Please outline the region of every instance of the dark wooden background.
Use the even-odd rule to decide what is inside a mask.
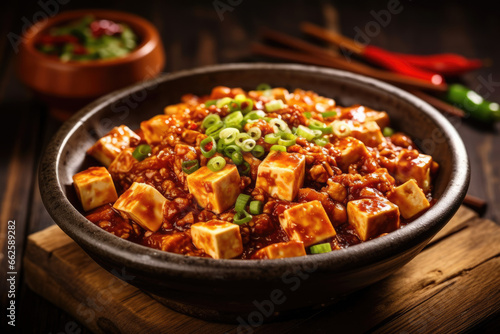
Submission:
[[[17,80],[13,67],[17,54],[6,36],[10,33],[20,34],[26,22],[33,22],[36,13],[44,10],[39,3],[57,3],[57,11],[85,8],[108,8],[132,12],[150,20],[160,30],[167,55],[166,72],[219,63],[237,62],[276,61],[252,55],[249,48],[252,41],[258,41],[258,27],[265,26],[301,37],[297,23],[306,20],[337,30],[353,38],[358,28],[363,30],[367,23],[374,20],[372,12],[386,9],[389,1],[373,1],[362,3],[351,1],[281,1],[221,0],[222,4],[239,3],[224,13],[222,21],[214,7],[214,1],[91,1],[65,0],[65,5],[58,4],[57,0],[37,1],[3,1],[0,5],[0,107],[3,129],[0,133],[1,150],[0,169],[0,229],[2,306],[6,300],[4,275],[7,269],[5,258],[5,234],[8,219],[16,219],[17,265],[17,328],[27,332],[57,333],[69,331],[64,326],[72,320],[67,314],[36,295],[23,283],[22,256],[26,236],[53,224],[40,201],[37,180],[37,164],[43,149],[61,123],[50,116],[46,107],[41,103]],[[500,101],[500,44],[498,38],[500,23],[496,10],[488,2],[474,1],[419,1],[401,0],[402,12],[391,17],[390,23],[371,39],[371,43],[394,51],[423,54],[453,52],[466,56],[492,60],[492,65],[457,79],[494,101]],[[452,120],[467,147],[472,168],[472,176],[469,193],[489,201],[485,217],[499,223],[500,217],[500,124],[492,125],[477,124],[468,120]],[[5,323],[5,316],[2,310],[2,327]]]

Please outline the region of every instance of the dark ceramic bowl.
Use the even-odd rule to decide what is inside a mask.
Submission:
[[[415,96],[385,83],[347,72],[309,66],[266,64],[231,64],[208,67],[165,75],[153,81],[135,85],[110,94],[89,105],[63,125],[48,147],[40,166],[40,188],[44,204],[55,222],[99,264],[105,269],[130,276],[129,283],[158,296],[171,308],[201,318],[233,322],[241,320],[255,324],[279,314],[290,314],[297,310],[327,304],[337,297],[359,289],[382,279],[410,261],[451,218],[460,206],[469,184],[469,164],[463,142],[451,124],[436,110]],[[85,150],[113,126],[124,124],[137,129],[141,121],[163,112],[164,106],[178,102],[185,93],[208,94],[215,85],[252,89],[262,82],[291,89],[302,88],[336,99],[340,105],[363,104],[389,113],[393,127],[410,134],[427,154],[431,154],[440,165],[440,171],[435,183],[434,196],[438,200],[433,207],[409,225],[386,236],[344,249],[325,254],[276,260],[218,260],[185,256],[156,250],[138,245],[111,235],[84,218],[80,211],[72,185],[72,175],[88,167]]]

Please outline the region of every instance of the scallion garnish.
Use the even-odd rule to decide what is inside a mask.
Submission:
[[[281,137],[279,134],[275,133],[270,133],[272,134],[268,134],[264,137],[264,141],[269,144],[276,144]]]
[[[262,132],[261,132],[260,128],[256,127],[251,127],[247,132],[247,133],[250,137],[250,138],[254,140],[258,140],[261,136]]]
[[[299,125],[296,132],[297,135],[304,138],[309,141],[311,141],[322,134],[321,131],[317,130],[313,130],[306,127],[302,125]]]
[[[263,210],[263,204],[261,201],[255,200],[250,202],[249,207],[250,214],[255,215],[261,214]]]
[[[219,134],[219,136],[223,141],[225,145],[229,145],[233,143],[234,143],[235,140],[237,135],[240,133],[238,129],[234,128],[225,128],[227,129],[223,129]]]
[[[385,127],[384,129],[383,127],[383,133],[384,137],[389,137],[393,135],[394,134],[394,130],[393,129],[389,127]]]
[[[203,156],[207,158],[212,158],[210,157],[214,156],[217,151],[217,146],[214,138],[209,136],[201,141],[200,145],[200,149]],[[209,148],[208,149],[205,147],[209,146]]]
[[[212,172],[216,172],[223,169],[225,167],[226,163],[225,159],[223,157],[217,156],[218,157],[214,157],[209,160],[207,166]]]
[[[240,212],[238,212],[234,215],[233,219],[233,223],[238,225],[242,225],[251,221],[253,217],[248,212],[244,211]]]
[[[199,169],[199,164],[198,160],[190,160],[182,162],[181,166],[184,173],[189,174],[193,173],[194,172]]]
[[[247,139],[242,142],[241,147],[244,152],[248,152],[252,151],[255,146],[256,146],[256,142],[255,140],[250,138],[251,139]]]
[[[243,119],[243,114],[240,112],[242,111],[235,111],[224,118],[224,123],[226,126],[227,127],[235,127],[239,126]]]
[[[265,83],[260,83],[262,84],[259,84],[256,88],[257,91],[261,91],[268,90],[272,89],[272,88],[269,84]]]
[[[246,210],[246,207],[251,198],[251,196],[246,194],[239,194],[239,195],[237,198],[235,205],[235,211],[238,212],[242,212]]]
[[[324,243],[320,244],[314,245],[310,247],[311,254],[317,254],[330,252],[332,251],[331,244],[329,243]]]
[[[242,153],[238,151],[234,151],[231,155],[231,158],[235,165],[237,165],[237,166],[242,164],[244,160],[243,157]]]
[[[272,146],[271,146],[270,150],[274,151],[278,151],[285,152],[287,151],[286,147],[282,145],[274,145]]]
[[[291,133],[282,133],[281,136],[281,138],[279,138],[278,143],[280,145],[287,147],[294,145],[295,145],[297,136]]]
[[[327,138],[321,137],[319,138],[314,139],[315,144],[319,146],[325,146],[328,142],[329,144],[329,140]]]
[[[273,100],[265,104],[265,108],[266,112],[273,112],[277,110],[283,109],[287,106],[282,102],[284,101],[277,99],[279,100]]]
[[[250,164],[246,161],[242,161],[244,162],[242,164],[238,166],[238,170],[241,175],[248,175],[250,172],[251,168]]]
[[[274,118],[270,120],[269,123],[273,128],[275,133],[282,132],[291,133],[291,131],[289,128],[287,123],[282,120],[277,118]]]
[[[203,121],[202,123],[202,127],[206,129],[210,128],[212,126],[221,121],[220,117],[218,115],[214,114],[209,114],[211,115],[206,116]]]
[[[330,112],[325,112],[321,114],[323,118],[327,118],[332,117],[337,115],[337,112],[333,111],[328,111]]]
[[[132,155],[136,160],[141,161],[148,157],[151,152],[152,152],[152,148],[148,145],[147,144],[143,144],[136,147],[132,154]]]
[[[263,146],[257,144],[251,152],[253,156],[257,158],[261,158],[265,154],[265,150]]]

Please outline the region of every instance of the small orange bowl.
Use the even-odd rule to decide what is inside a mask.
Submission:
[[[158,31],[150,22],[136,15],[117,11],[101,10],[79,10],[65,12],[35,24],[24,34],[16,65],[19,78],[34,91],[37,96],[51,107],[60,110],[76,110],[93,100],[105,94],[128,85],[154,77],[161,72],[165,64],[165,56],[161,40]],[[63,62],[53,56],[45,54],[38,50],[35,44],[41,35],[45,33],[52,27],[80,19],[87,15],[92,15],[98,19],[106,19],[121,23],[127,24],[139,38],[139,44],[135,49],[123,57],[99,60]]]

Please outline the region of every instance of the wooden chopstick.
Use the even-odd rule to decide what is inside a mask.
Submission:
[[[401,75],[382,70],[378,70],[353,60],[347,61],[341,56],[329,50],[326,50],[320,47],[289,35],[266,28],[261,28],[261,36],[265,38],[318,57],[328,62],[328,63],[318,60],[313,60],[298,53],[294,54],[284,55],[284,51],[276,48],[264,50],[259,47],[256,48],[260,51],[266,52],[268,56],[277,57],[278,53],[283,56],[288,60],[304,62],[317,65],[337,68],[351,71],[362,74],[393,83],[407,90],[443,112],[460,117],[464,117],[465,113],[460,109],[453,106],[441,100],[409,86],[406,81],[402,83],[398,79]],[[420,84],[420,79],[409,78],[415,80]],[[431,85],[432,90],[437,86]],[[296,60],[299,58],[303,60]]]
[[[363,53],[364,47],[358,43],[351,39],[335,32],[323,29],[323,28],[308,22],[302,22],[300,25],[301,30],[306,33],[315,37],[331,43],[360,55]]]
[[[487,206],[487,202],[484,200],[474,196],[470,195],[466,195],[464,199],[463,204],[464,204],[472,208],[479,213],[483,214]]]
[[[301,52],[297,52],[255,43],[252,47],[252,51],[255,53],[272,57],[284,59],[291,61],[305,63],[346,70],[361,74],[408,88],[415,88],[443,92],[447,89],[447,85],[434,85],[424,80],[416,79],[411,77],[372,68],[368,66],[353,62],[349,62],[339,57],[328,55],[317,56]],[[332,57],[327,59],[327,57]]]

